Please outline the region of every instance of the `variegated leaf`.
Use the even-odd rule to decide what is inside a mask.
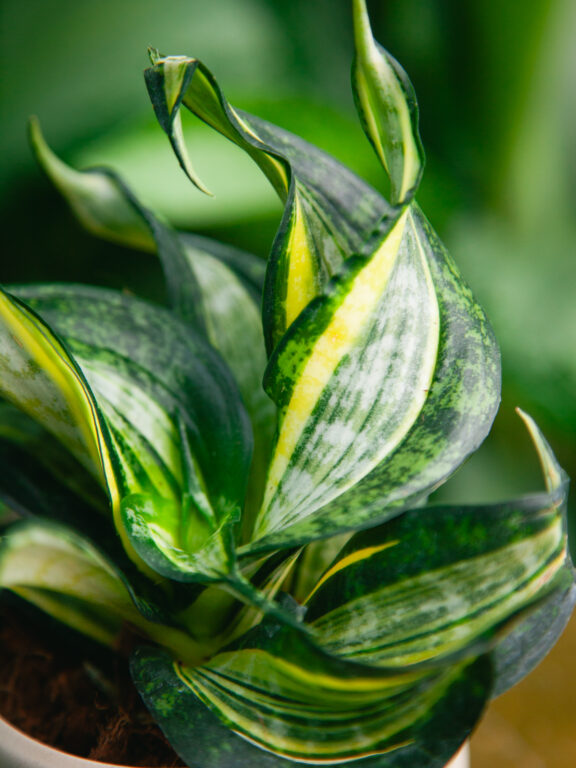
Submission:
[[[43,139],[37,120],[31,123],[32,143],[39,161],[49,177],[66,198],[81,222],[92,232],[107,239],[117,240],[132,247],[157,250],[165,272],[171,306],[178,315],[198,330],[205,331],[211,343],[223,356],[233,373],[252,421],[255,444],[250,507],[256,509],[260,501],[275,421],[273,404],[262,389],[262,378],[266,362],[259,308],[264,268],[263,262],[251,255],[206,239],[175,232],[138,201],[119,177],[109,170],[90,169],[83,172],[75,171],[56,157]]]
[[[42,320],[19,301],[2,290],[0,294],[0,395],[17,406],[56,437],[97,480],[105,488],[110,473],[104,465],[103,459],[105,439],[87,382],[78,366],[70,357],[67,351]],[[116,491],[113,487],[108,489],[113,496]]]
[[[101,456],[111,490],[115,521],[127,548],[137,560],[176,578],[220,578],[232,568],[230,532],[223,532],[240,518],[250,456],[250,432],[236,389],[226,369],[212,349],[166,311],[130,297],[95,289],[46,287],[20,289],[19,294],[44,315],[65,339],[75,358],[62,348],[66,366],[75,366],[90,383],[85,385],[87,401],[97,415],[97,428],[107,435]],[[22,407],[15,390],[7,393]],[[42,423],[41,414],[31,413]],[[39,400],[46,393],[39,389]]]
[[[513,631],[530,619],[529,609],[561,595],[570,602],[569,588],[575,577],[568,557],[565,524],[566,480],[534,423],[526,418],[549,480],[547,493],[503,504],[473,507],[432,507],[410,511],[380,527],[353,537],[307,598],[307,617],[321,646],[343,658],[402,669],[424,662],[441,660],[470,652],[470,648],[516,616]],[[544,636],[549,627],[539,627]]]
[[[280,425],[265,496],[251,544],[245,551],[257,552],[301,543],[376,524],[400,512],[437,486],[479,445],[489,430],[499,401],[500,371],[498,348],[486,318],[419,209],[413,205],[406,209],[372,256],[349,258],[341,275],[330,283],[330,291],[310,304],[286,334],[270,362],[264,384],[279,407]]]
[[[132,591],[123,574],[87,540],[69,527],[43,521],[33,521],[14,524],[0,542],[0,589],[8,589],[65,623],[102,643],[115,646],[124,625],[128,625],[148,639],[160,643],[178,658],[187,659],[189,663],[196,663],[203,658],[204,649],[182,630],[172,626],[147,619],[145,615],[154,616]]]
[[[490,672],[484,659],[471,664],[461,663],[446,667],[395,671],[342,661],[323,652],[306,638],[285,627],[266,624],[249,633],[237,647],[216,656],[205,665],[195,668],[174,663],[169,657],[152,649],[141,649],[132,661],[132,676],[147,705],[183,759],[206,768],[228,768],[232,762],[238,768],[281,768],[287,764],[340,765],[350,763],[368,768],[406,768],[411,767],[442,768],[466,738],[489,693]]]
[[[200,62],[182,57],[154,58],[155,66],[146,73],[155,110],[185,169],[190,167],[183,142],[172,130],[181,103],[245,150],[257,162],[286,200],[285,214],[268,267],[263,310],[269,350],[274,349],[264,383],[279,409],[279,428],[264,500],[245,554],[289,546],[375,524],[414,503],[442,481],[483,441],[494,416],[499,396],[499,354],[485,317],[411,197],[420,174],[415,104],[407,85],[380,66],[368,67],[366,60],[374,44],[363,20],[361,4],[356,6],[356,23],[362,50],[358,53],[370,93],[379,85],[398,108],[389,119],[405,132],[384,151],[402,191],[403,208],[389,209],[370,192],[363,193],[362,206],[349,204],[345,215],[340,208],[345,200],[344,182],[356,196],[360,187],[314,149],[230,107],[207,69]],[[319,216],[327,230],[311,251],[309,236]],[[316,197],[312,213],[301,202],[311,194]],[[335,242],[339,244],[339,258],[330,254]],[[353,236],[348,236],[348,226],[356,228]]]
[[[179,111],[182,104],[204,121],[241,147],[261,168],[285,203],[284,215],[269,260],[264,299],[264,327],[268,352],[272,351],[287,328],[309,302],[313,299],[350,254],[360,251],[376,226],[393,213],[385,200],[369,186],[332,158],[296,136],[229,105],[209,70],[199,61],[181,56],[162,57],[153,53],[153,67],[146,72],[148,88],[159,122],[168,135],[184,170],[197,183],[182,137]]]
[[[418,132],[418,110],[416,98],[411,82],[399,63],[373,39],[365,0],[354,0],[355,59],[353,69],[353,86],[357,109],[366,134],[390,178],[390,194],[392,204],[401,204],[413,198],[423,171],[424,155]]]
[[[51,517],[56,513],[58,519],[70,521],[79,505],[90,510],[82,515],[81,524],[99,521],[104,517],[108,517],[109,505],[107,495],[94,478],[60,442],[31,418],[7,401],[0,401],[0,464],[2,468],[2,479],[0,483],[0,497],[22,516],[38,515]]]

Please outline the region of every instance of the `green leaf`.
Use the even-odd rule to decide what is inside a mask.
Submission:
[[[265,384],[279,409],[279,433],[269,472],[266,493],[251,543],[245,551],[257,552],[301,543],[373,525],[412,505],[444,480],[484,439],[495,415],[500,393],[499,350],[484,314],[418,207],[407,207],[373,253],[348,259],[341,275],[333,279],[326,293],[310,304],[288,330],[269,363]]]
[[[517,624],[512,631],[498,645],[492,654],[495,673],[495,690],[493,695],[497,696],[506,691],[529,673],[546,655],[553,647],[569,620],[576,601],[576,573],[573,566],[569,549],[567,549],[565,561],[557,578],[559,585],[557,589],[542,598],[538,607]],[[518,409],[518,413],[524,421],[536,446],[549,495],[563,494],[563,500],[559,510],[563,516],[564,532],[567,536],[567,511],[566,507],[568,483],[568,477],[557,461],[552,450],[534,421],[530,416]]]
[[[104,644],[116,647],[123,627],[130,626],[145,637],[159,643],[177,657],[196,664],[203,656],[203,649],[183,631],[173,626],[158,623],[159,619],[132,589],[122,572],[89,541],[67,526],[43,521],[26,521],[12,526],[0,542],[0,588],[8,589],[77,630]]]
[[[132,660],[132,677],[146,703],[182,759],[205,768],[226,768],[232,763],[239,768],[280,768],[287,764],[341,764],[350,761],[367,768],[442,768],[467,736],[489,693],[490,673],[485,660],[443,668],[412,671],[394,671],[342,661],[328,655],[305,638],[284,627],[268,625],[249,633],[240,644],[196,669],[177,664],[154,649],[140,649]]]
[[[114,292],[77,287],[20,288],[18,293],[40,312],[63,337],[91,386],[108,439],[106,455],[115,489],[112,497],[115,522],[120,532],[128,531],[126,544],[155,569],[164,563],[166,575],[188,578],[216,577],[212,551],[216,533],[220,576],[230,570],[230,544],[221,539],[218,531],[237,522],[241,512],[250,458],[250,431],[236,388],[225,366],[207,343],[165,310]],[[205,541],[207,547],[204,573],[194,554],[201,550]],[[188,451],[190,460],[181,464]]]
[[[565,524],[566,482],[533,422],[529,424],[541,458],[558,479],[546,493],[506,503],[474,507],[433,507],[412,510],[380,527],[354,536],[305,601],[308,607],[307,618],[321,646],[341,657],[403,669],[422,662],[469,654],[482,639],[490,640],[503,624],[514,618],[514,632],[531,615],[525,610],[540,605],[548,596],[570,600],[565,587],[575,579],[568,560]],[[541,625],[540,632],[544,635],[548,628]]]
[[[264,300],[264,329],[268,352],[272,351],[286,329],[340,267],[347,256],[360,250],[371,233],[384,217],[391,215],[390,207],[372,188],[328,155],[295,136],[229,105],[209,70],[199,61],[182,57],[154,57],[152,68],[145,73],[151,99],[159,122],[168,135],[183,168],[194,180],[183,139],[174,129],[182,105],[239,146],[260,166],[285,204],[284,215],[270,256]]]
[[[94,169],[78,172],[66,165],[53,154],[42,137],[38,123],[34,120],[31,124],[31,136],[38,160],[49,177],[66,198],[81,222],[92,232],[107,239],[117,239],[132,247],[156,248],[166,276],[170,304],[176,313],[197,330],[205,331],[211,343],[223,355],[239,385],[244,402],[251,417],[255,442],[251,507],[256,508],[260,501],[274,425],[274,406],[264,392],[261,383],[266,361],[259,306],[264,266],[260,260],[251,255],[206,239],[175,232],[138,201],[120,178],[110,171]],[[140,237],[147,233],[153,244]]]
[[[116,178],[112,173],[101,171],[79,172],[64,163],[55,155],[47,144],[42,134],[39,122],[36,118],[31,118],[29,126],[31,145],[41,166],[54,184],[68,201],[74,213],[85,228],[97,236],[122,244],[148,251],[153,251],[155,247],[154,237],[146,223],[119,186]]]
[[[96,479],[105,488],[107,481],[104,453],[105,440],[86,379],[63,345],[43,321],[19,301],[0,288],[0,395],[30,416],[58,439]]]
[[[70,521],[75,515],[74,511],[79,505],[90,509],[82,518],[82,523],[94,521],[94,511],[100,512],[96,519],[108,516],[108,500],[104,491],[95,480],[62,444],[30,417],[6,401],[0,401],[0,464],[2,468],[2,478],[0,484],[0,496],[20,514],[52,516]]]
[[[356,104],[364,129],[382,164],[387,171],[391,182],[391,202],[395,205],[404,203],[413,197],[421,179],[424,161],[424,155],[418,131],[418,111],[416,97],[410,80],[398,62],[373,39],[365,0],[353,0],[356,56],[353,67],[353,87]]]

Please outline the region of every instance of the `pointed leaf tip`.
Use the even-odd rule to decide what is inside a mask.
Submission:
[[[546,485],[548,491],[552,492],[560,488],[565,478],[565,474],[558,462],[548,442],[532,417],[521,409],[516,407],[516,412],[520,417],[524,423],[528,431],[536,449],[543,472]]]
[[[353,18],[356,55],[353,71],[353,89],[358,112],[365,132],[390,178],[391,190],[391,203],[396,204],[406,204],[413,197],[421,178],[424,162],[424,155],[418,131],[418,109],[414,90],[406,73],[394,58],[374,40],[367,10],[365,0],[353,0]]]

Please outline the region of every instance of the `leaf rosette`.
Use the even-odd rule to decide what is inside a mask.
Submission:
[[[4,469],[0,490],[4,507],[22,519],[6,528],[0,547],[0,584],[83,633],[113,647],[127,626],[144,639],[131,661],[134,683],[173,745],[187,763],[209,768],[349,763],[370,767],[443,766],[468,736],[490,697],[510,687],[536,664],[560,634],[575,601],[574,572],[567,553],[565,515],[567,480],[535,423],[522,413],[546,476],[546,492],[496,505],[430,506],[428,498],[480,444],[490,429],[500,398],[499,350],[487,319],[415,201],[423,164],[415,94],[403,69],[373,40],[364,1],[354,2],[356,53],[352,82],[361,123],[391,181],[389,201],[331,157],[301,139],[230,105],[210,71],[198,60],[152,53],[146,78],[154,110],[186,174],[204,192],[186,151],[181,116],[183,107],[236,144],[256,162],[281,198],[285,209],[268,261],[174,229],[142,204],[119,177],[105,169],[73,170],[52,153],[34,121],[30,137],[40,163],[86,229],[101,237],[159,255],[166,278],[168,309],[120,292],[78,285],[10,286],[0,294],[0,449]]]

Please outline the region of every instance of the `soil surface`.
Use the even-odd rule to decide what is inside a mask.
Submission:
[[[21,730],[41,741],[69,753],[99,761],[139,767],[172,768],[183,765],[149,715],[130,679],[126,661],[98,651],[86,654],[83,640],[74,634],[72,643],[59,630],[55,632],[20,610],[0,605],[0,714]]]

